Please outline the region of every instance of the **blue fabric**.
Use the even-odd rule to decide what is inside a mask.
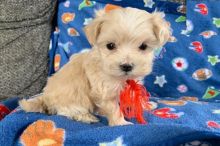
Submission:
[[[178,23],[174,21],[180,16],[174,15],[166,15],[167,20],[171,22],[174,34],[178,40],[176,43],[170,43],[165,46],[166,50],[168,50],[164,54],[162,59],[155,61],[154,71],[154,75],[147,77],[145,84],[150,91],[153,92],[152,94],[159,96],[177,97],[186,96],[184,95],[202,97],[201,100],[212,101],[218,101],[220,98],[219,90],[220,88],[220,60],[219,58],[220,54],[219,45],[220,39],[219,35],[215,35],[220,33],[219,28],[213,24],[213,18],[220,18],[220,13],[217,6],[220,2],[218,1],[210,1],[187,1],[187,13],[186,18],[189,23],[188,29],[192,25],[194,26],[190,33],[186,35],[181,34],[182,30],[187,30],[185,27],[185,23]],[[172,60],[177,57],[185,59],[184,63],[188,63],[188,67],[184,70],[180,71],[175,69],[173,66]],[[163,87],[156,86],[154,83],[156,76],[160,76],[164,74],[167,82]],[[195,11],[197,5],[202,5],[208,8],[208,15],[201,14],[201,12]],[[211,87],[215,88],[214,92],[218,94],[217,96],[210,96],[210,98],[205,98],[208,96],[206,92],[208,90],[213,90],[209,88]],[[196,41],[201,43],[203,50],[200,54],[199,50],[194,46],[190,44]],[[208,71],[209,73],[204,73],[204,80],[200,76],[197,80],[192,76],[199,74],[198,70],[202,71]],[[208,61],[210,57],[216,57],[216,64],[212,64]],[[183,85],[188,89],[185,91],[178,91],[178,86]],[[211,38],[205,38],[200,34],[205,31],[207,31],[210,33],[207,37]],[[210,73],[213,74],[209,76]],[[163,65],[166,64],[166,66]]]
[[[0,104],[0,119],[7,115],[0,123],[0,140],[1,146],[20,145],[35,145],[49,143],[55,143],[58,145],[76,145],[125,146],[143,145],[152,146],[189,146],[191,145],[198,146],[203,144],[216,146],[220,144],[220,108],[219,104],[220,100],[219,92],[220,86],[220,65],[218,57],[220,56],[219,44],[220,40],[219,34],[220,20],[220,13],[218,9],[219,1],[211,1],[207,0],[199,1],[187,1],[187,12],[185,16],[183,8],[178,4],[165,1],[151,1],[145,5],[146,1],[138,0],[103,0],[90,1],[88,6],[84,5],[86,1],[80,0],[60,0],[58,6],[57,23],[57,27],[52,36],[50,48],[50,58],[51,74],[57,71],[68,62],[70,56],[75,53],[86,51],[90,46],[84,35],[82,28],[85,22],[89,21],[93,16],[94,9],[104,8],[107,3],[116,4],[124,7],[129,6],[135,7],[146,10],[150,12],[156,8],[166,13],[166,20],[170,21],[173,31],[174,36],[177,38],[177,42],[169,43],[155,52],[155,63],[152,75],[148,76],[145,81],[145,85],[152,95],[151,101],[158,106],[153,110],[144,114],[145,118],[149,123],[146,125],[138,125],[134,119],[135,125],[112,127],[107,126],[106,118],[100,117],[100,122],[95,124],[87,124],[74,121],[62,116],[53,115],[49,116],[44,114],[34,113],[25,113],[18,108],[11,112],[17,105],[17,97]]]
[[[100,122],[95,124],[87,124],[70,120],[63,116],[52,115],[51,117],[44,114],[34,113],[25,113],[19,109],[5,117],[0,123],[0,128],[2,132],[0,132],[1,142],[0,140],[1,146],[20,145],[28,145],[28,138],[32,142],[31,145],[37,145],[41,139],[44,139],[54,134],[57,129],[64,131],[62,135],[53,136],[50,138],[55,141],[58,137],[62,139],[61,145],[87,145],[94,146],[103,144],[103,146],[113,145],[114,146],[124,145],[130,146],[137,145],[160,146],[158,145],[171,146],[177,146],[181,144],[195,140],[202,140],[211,145],[215,146],[220,143],[220,109],[218,103],[209,103],[197,101],[190,101],[184,100],[184,104],[180,105],[172,106],[168,104],[169,102],[178,101],[170,98],[161,100],[160,98],[152,98],[151,100],[158,104],[158,108],[149,112],[145,112],[145,119],[147,119],[148,123],[147,125],[140,125],[133,121],[136,125],[112,127],[107,126],[106,118],[100,117]],[[50,127],[48,123],[53,123],[53,130],[50,131]],[[43,120],[44,125],[40,124]],[[27,133],[26,139],[24,138]],[[165,100],[167,104],[165,104]]]
[[[167,43],[162,49],[158,49],[155,54],[155,58],[154,68],[152,74],[146,77],[145,81],[145,85],[149,91],[153,96],[178,98],[184,96],[194,96],[206,101],[218,101],[220,98],[220,53],[219,46],[220,38],[216,35],[220,33],[219,27],[212,23],[214,19],[219,23],[220,13],[218,6],[220,2],[216,0],[212,1],[206,0],[197,2],[195,1],[187,1],[187,12],[185,16],[186,10],[180,5],[172,2],[151,0],[147,3],[142,0],[137,0],[134,2],[131,0],[104,0],[90,1],[88,6],[85,5],[85,1],[60,1],[58,8],[58,31],[54,32],[58,37],[52,41],[59,44],[51,50],[56,50],[57,66],[55,70],[56,71],[68,62],[70,56],[74,53],[85,51],[89,48],[91,48],[85,36],[82,28],[93,18],[95,9],[106,8],[107,4],[115,4],[126,8],[127,6],[139,8],[151,12],[156,9],[165,12],[165,19],[169,21],[173,30],[173,34],[177,39],[177,41],[173,43]],[[68,14],[73,15],[73,19],[65,23],[63,15],[64,16]],[[69,34],[71,29],[75,33]],[[208,59],[212,60],[215,59],[213,63]],[[176,67],[179,62],[180,67]]]

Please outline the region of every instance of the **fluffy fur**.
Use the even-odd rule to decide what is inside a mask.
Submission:
[[[28,112],[46,112],[50,114],[55,114],[62,115],[75,120],[89,123],[99,121],[93,114],[97,111],[100,112],[107,117],[110,125],[125,125],[131,123],[126,121],[120,111],[118,101],[119,92],[123,87],[127,79],[139,79],[151,73],[153,61],[153,49],[163,46],[169,39],[171,35],[169,24],[163,19],[163,13],[157,12],[150,14],[145,11],[132,8],[120,8],[106,13],[102,10],[97,12],[98,14],[94,20],[90,24],[85,27],[85,33],[89,41],[93,47],[89,52],[73,55],[68,63],[60,70],[51,77],[50,77],[42,95],[33,100],[21,100],[20,103],[21,108]],[[133,70],[126,73],[120,69],[121,64],[133,64]],[[109,51],[105,45],[111,42],[116,43],[116,48]],[[139,47],[142,43],[146,43],[148,47],[146,50],[140,50]]]

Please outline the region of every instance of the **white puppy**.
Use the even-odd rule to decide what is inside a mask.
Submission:
[[[45,112],[45,113],[62,115],[75,120],[89,123],[99,121],[93,114],[94,112],[99,111],[107,117],[110,125],[125,125],[130,123],[125,120],[123,115],[120,111],[118,101],[119,93],[123,88],[127,79],[132,79],[136,80],[150,74],[152,70],[154,51],[155,48],[162,47],[169,39],[171,35],[169,24],[163,19],[163,13],[155,12],[151,14],[145,11],[133,8],[119,8],[106,13],[102,10],[98,11],[95,19],[90,24],[85,27],[85,33],[89,41],[93,47],[89,52],[73,55],[68,63],[64,67],[51,77],[50,77],[42,95],[34,99],[28,100],[21,100],[20,103],[21,108],[28,112]]]

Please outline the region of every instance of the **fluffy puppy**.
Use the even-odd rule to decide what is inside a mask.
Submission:
[[[99,121],[93,114],[94,112],[98,111],[105,115],[109,121],[109,125],[121,125],[132,124],[125,120],[120,110],[118,102],[119,93],[124,86],[127,79],[131,79],[138,80],[151,73],[154,53],[154,48],[162,47],[169,39],[171,35],[169,24],[163,19],[163,13],[155,12],[151,14],[145,11],[133,8],[119,8],[106,13],[102,10],[98,11],[95,19],[88,25],[84,29],[86,35],[92,47],[91,51],[84,53],[73,55],[68,63],[61,69],[51,77],[48,79],[48,83],[44,89],[43,94],[33,99],[20,101],[21,108],[28,112],[46,112],[50,114],[55,114],[62,115],[75,120],[89,123]]]

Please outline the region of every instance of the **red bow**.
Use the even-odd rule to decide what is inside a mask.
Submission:
[[[126,118],[136,118],[137,121],[142,124],[146,124],[147,123],[144,118],[143,115],[144,109],[150,110],[150,104],[148,103],[150,95],[146,90],[144,86],[140,84],[139,84],[133,80],[127,80],[127,83],[123,91],[121,91],[120,96],[120,108],[123,114]]]

